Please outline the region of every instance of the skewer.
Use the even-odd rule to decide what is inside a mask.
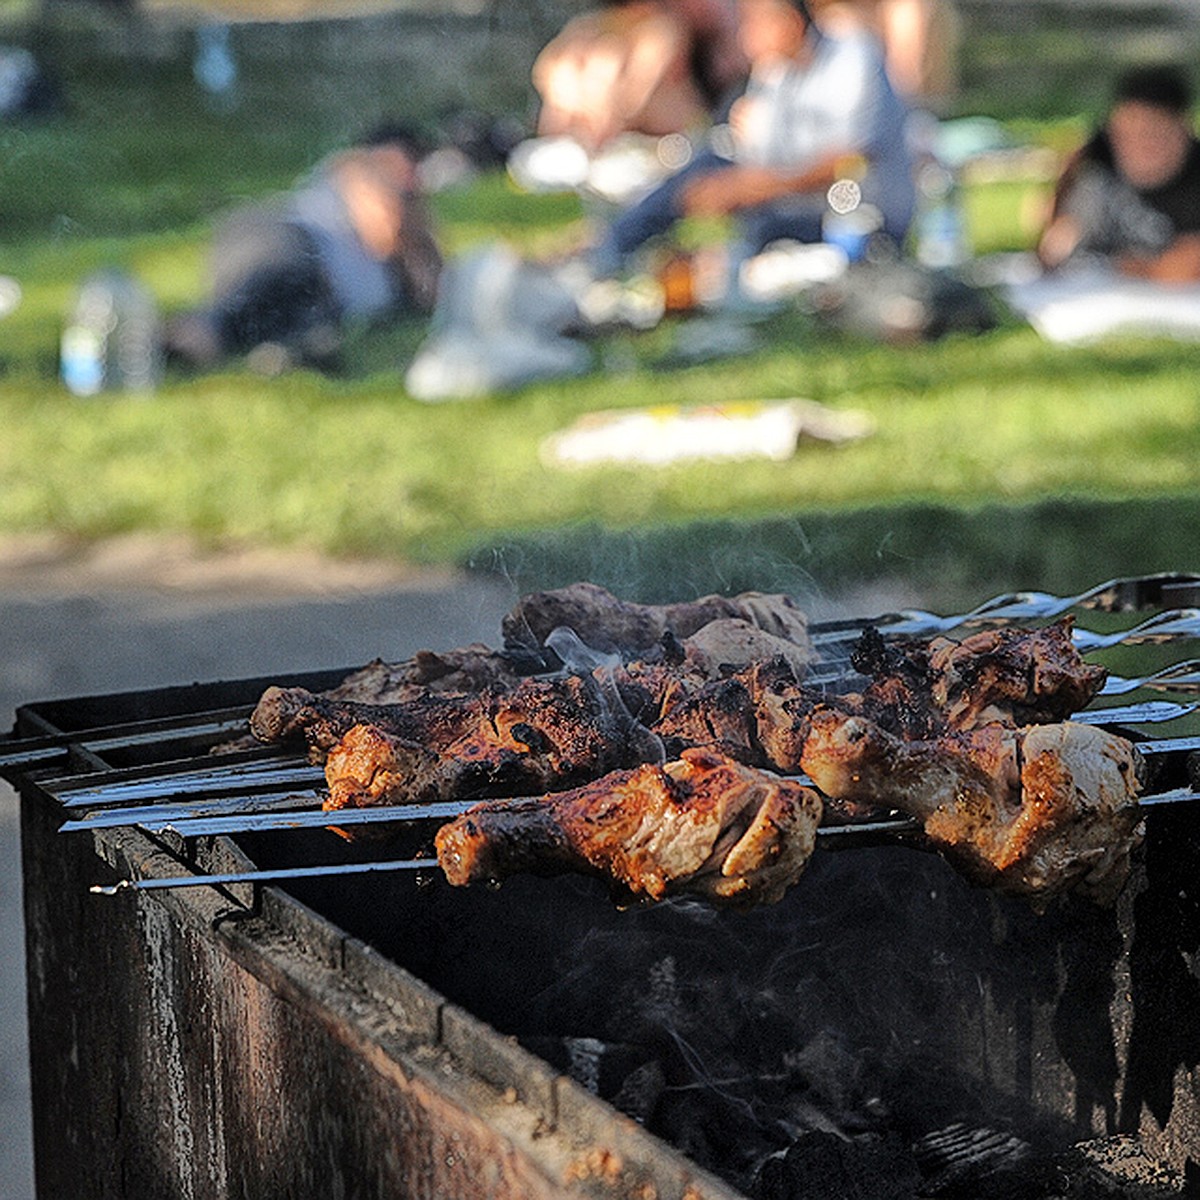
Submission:
[[[214,741],[244,732],[251,707],[244,705],[191,714],[178,718],[158,718],[147,721],[108,724],[65,733],[17,739],[11,748],[0,749],[0,771],[10,768],[29,769],[61,759],[77,747],[94,752],[129,749],[137,746],[177,740],[210,739]]]
[[[439,867],[437,859],[416,859],[259,870],[218,874],[138,879],[124,879],[113,885],[92,885],[89,890],[93,894],[111,896],[130,890],[144,891],[193,886],[216,886],[243,883],[258,883],[276,880],[401,870],[421,870]]]
[[[204,836],[320,826],[324,824],[344,825],[386,820],[408,823],[455,818],[483,798],[360,809],[339,809],[340,819],[321,821],[328,813],[317,811],[325,796],[319,790],[309,788],[223,795],[205,795],[195,799],[135,806],[117,804],[111,807],[95,801],[92,810],[59,826],[63,833],[138,825],[154,833],[173,832],[181,836]],[[1075,715],[1074,721],[1100,725],[1154,724],[1192,713],[1200,704],[1176,705],[1169,702],[1153,701],[1143,704],[1087,711]],[[1137,743],[1140,755],[1149,759],[1200,751],[1200,736],[1142,740]],[[307,768],[286,782],[310,783],[324,778],[319,768]],[[810,783],[805,776],[796,774],[784,777],[803,784]],[[386,814],[374,817],[354,816],[363,813]],[[163,796],[176,794],[164,789]]]
[[[992,598],[963,614],[942,616],[923,610],[906,610],[884,615],[873,622],[882,632],[900,635],[928,635],[947,632],[965,625],[984,623],[1004,623],[1021,620],[1046,620],[1059,616],[1073,608],[1081,608],[1117,611],[1117,604],[1104,602],[1107,596],[1118,597],[1121,592],[1151,591],[1157,598],[1150,603],[1157,604],[1169,589],[1200,585],[1200,575],[1185,573],[1162,573],[1112,579],[1073,596],[1062,597],[1045,592],[1027,591],[1004,593]]]
[[[1072,630],[1072,638],[1077,648],[1082,652],[1089,652],[1121,645],[1167,642],[1200,635],[1200,609],[1187,608],[1164,611],[1153,616],[1130,629],[1103,635],[1084,629]]]
[[[1122,695],[1142,688],[1191,694],[1200,693],[1200,660],[1192,659],[1160,669],[1152,674],[1130,679],[1115,675],[1110,675],[1101,690],[1100,695]]]
[[[92,885],[90,892],[110,896],[133,890],[154,890],[194,886],[218,886],[234,884],[257,883],[323,876],[334,876],[375,871],[419,871],[440,869],[437,858],[422,857],[413,859],[258,870],[206,875],[192,875],[142,879],[124,879],[113,885]],[[816,832],[819,843],[826,849],[844,849],[870,846],[919,834],[922,829],[921,821],[910,817],[895,817],[848,825],[819,827]],[[1138,801],[1139,807],[1151,808],[1200,801],[1200,793],[1190,788],[1179,788],[1143,797]],[[356,814],[382,810],[350,810]],[[311,814],[334,817],[339,814]]]
[[[192,875],[142,879],[124,879],[113,885],[92,885],[91,893],[110,896],[132,890],[155,890],[204,885],[212,886],[381,871],[411,870],[416,871],[441,869],[437,858],[412,859],[288,868],[278,868],[206,875]],[[816,835],[828,849],[851,846],[863,846],[920,832],[922,826],[915,819],[898,817],[852,825],[818,828]]]
[[[1164,723],[1194,713],[1200,706],[1200,702],[1183,704],[1156,700],[1130,705],[1084,710],[1073,715],[1070,719],[1077,723],[1104,726],[1150,724]]]
[[[204,797],[190,802],[154,804],[129,808],[98,808],[63,824],[58,832],[76,832],[86,829],[120,828],[138,825],[151,831],[170,829],[172,822],[183,817],[212,818],[304,809],[321,804],[323,796],[316,791],[302,792],[269,792],[248,796],[244,794],[220,797]]]
[[[271,757],[255,761],[171,770],[169,766],[160,766],[148,773],[144,767],[83,775],[63,781],[51,781],[43,784],[67,809],[86,808],[193,795],[208,797],[238,788],[244,796],[245,790],[275,786],[295,787],[324,782],[323,769],[294,754],[280,756],[277,751]]]

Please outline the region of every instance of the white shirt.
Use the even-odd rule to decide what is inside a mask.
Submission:
[[[747,120],[739,126],[735,154],[738,162],[776,168],[803,169],[836,154],[861,154],[867,163],[867,176],[861,183],[864,201],[878,205],[890,221],[906,224],[914,203],[913,168],[906,141],[907,109],[888,82],[881,45],[866,32],[836,37],[820,33],[811,44],[812,58],[808,63],[780,62],[753,71],[746,94]]]

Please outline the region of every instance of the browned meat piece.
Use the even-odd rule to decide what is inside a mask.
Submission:
[[[738,764],[710,750],[689,750],[677,761],[617,772],[573,790],[534,799],[480,804],[437,832],[438,862],[455,886],[498,879],[520,872],[547,874],[576,870],[600,875],[629,897],[654,900],[684,892],[737,907],[776,902],[801,874],[812,852],[823,805],[814,790]]]
[[[752,664],[724,678],[704,682],[687,692],[675,693],[652,727],[671,755],[689,746],[712,746],[745,764],[787,772],[799,771],[800,756],[807,733],[806,715],[825,698],[822,694],[808,689],[798,682],[790,664],[778,658]]]
[[[1069,888],[1103,903],[1113,899],[1128,873],[1130,855],[1140,838],[1138,756],[1130,742],[1088,725],[1065,723],[1013,728],[995,724],[926,741],[899,739],[866,719],[825,708],[813,714],[801,765],[815,784],[830,796],[898,809],[921,819],[930,840],[973,881],[1042,901]]]
[[[687,602],[657,606],[622,601],[599,585],[581,582],[556,590],[540,592],[524,597],[501,622],[506,646],[542,647],[553,630],[568,627],[591,649],[633,657],[658,645],[667,633],[678,639],[687,638],[712,621],[730,617],[744,620],[766,632],[803,647],[809,647],[806,617],[790,597],[752,592],[731,598],[714,595]]]
[[[511,691],[474,696],[428,697],[438,704],[425,706],[437,718],[423,729],[415,719],[417,706],[373,706],[376,716],[354,722],[328,750],[325,775],[331,793],[325,808],[411,803],[470,796],[531,794],[571,786],[615,768],[632,765],[658,753],[658,748],[620,706],[609,703],[597,681],[588,675],[549,680],[527,679]]]
[[[1101,688],[1108,674],[1103,667],[1085,663],[1070,638],[1074,620],[1068,616],[1053,624],[1032,630],[1009,627],[980,631],[959,642],[946,638],[889,645],[876,633],[865,635],[852,660],[855,667],[872,678],[859,703],[862,713],[896,734],[924,739],[949,730],[968,730],[993,722],[1019,725],[1060,721],[1085,707]]]
[[[384,705],[330,699],[302,688],[272,688],[264,692],[250,718],[250,730],[259,741],[273,743],[303,736],[317,761],[355,725],[363,723],[379,724],[396,736],[432,745],[447,744],[463,734],[480,719],[480,698],[424,691],[404,704]]]
[[[465,647],[439,653],[423,649],[408,660],[392,663],[377,659],[347,676],[339,685],[322,693],[328,699],[380,704],[405,702],[424,690],[443,692],[478,692],[488,688],[513,687],[524,677],[549,669],[545,656],[493,650],[482,644],[476,643]]]

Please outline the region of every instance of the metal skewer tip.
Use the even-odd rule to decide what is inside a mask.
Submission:
[[[92,885],[89,890],[93,894],[109,896],[132,890],[142,891],[170,889],[193,886],[218,886],[234,884],[271,882],[280,880],[360,873],[439,868],[439,862],[435,858],[344,864],[330,864],[308,867],[283,868],[200,875],[193,875],[121,880],[112,885]]]

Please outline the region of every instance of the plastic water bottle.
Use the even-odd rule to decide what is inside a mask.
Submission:
[[[238,68],[232,52],[229,26],[221,22],[199,27],[197,34],[197,47],[193,67],[194,77],[209,98],[211,104],[220,111],[229,111],[235,106]]]
[[[970,256],[964,220],[954,174],[945,167],[934,161],[923,167],[918,176],[918,205],[915,254],[921,265],[938,270],[954,268],[964,263]]]
[[[60,372],[63,383],[75,396],[88,397],[107,391],[151,392],[158,384],[162,373],[161,333],[157,308],[147,289],[123,272],[111,268],[86,278],[80,288],[62,334],[60,348]]]

